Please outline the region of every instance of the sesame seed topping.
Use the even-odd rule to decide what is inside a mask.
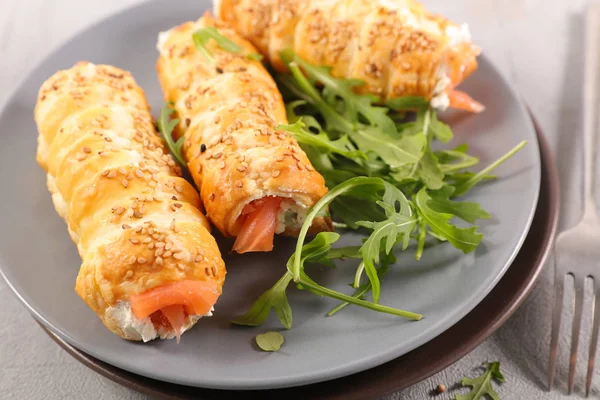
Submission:
[[[104,140],[107,142],[111,142],[113,141],[112,138],[108,137],[104,137]]]
[[[147,259],[143,257],[139,257],[138,259],[137,257],[137,262],[140,264],[145,264],[147,261]]]
[[[122,229],[127,230],[125,229],[129,229],[133,228],[131,226],[127,224],[123,224],[122,227]]]
[[[273,171],[272,176],[273,178],[277,178],[280,175],[281,171],[277,170],[275,171]]]
[[[82,148],[82,150],[83,152],[88,154],[91,153],[91,149],[88,147],[86,146]]]
[[[216,159],[220,158],[223,154],[222,152],[218,152],[212,155],[214,156],[211,156],[215,159]]]
[[[148,244],[148,249],[154,249],[155,245],[152,241],[151,243]]]
[[[101,175],[103,177],[105,177],[109,174],[110,170],[106,170],[102,172]]]
[[[165,247],[165,250],[170,250],[172,248],[172,244],[171,243],[167,243]]]
[[[129,181],[127,179],[123,179],[121,182],[124,187],[127,188],[129,184]]]
[[[237,188],[241,188],[243,187],[243,183],[239,180],[237,180],[236,182],[235,180],[234,186]]]
[[[163,258],[168,258],[172,256],[172,252],[170,251],[166,251],[163,256],[165,257]]]
[[[280,162],[284,160],[285,160],[285,156],[283,155],[281,155],[277,157],[276,160],[276,161]]]
[[[143,228],[141,226],[137,226],[139,227],[136,227],[135,231],[136,233],[140,233],[141,232]]]
[[[226,165],[225,161],[222,161],[220,165],[220,169],[224,169],[226,166]]]
[[[221,118],[218,114],[216,117],[215,115],[214,122],[216,124],[218,124],[220,122]]]
[[[85,159],[86,157],[87,156],[83,153],[77,153],[76,158],[76,160],[81,161]]]
[[[163,242],[157,242],[156,245],[157,248],[163,248],[165,247],[165,243]]]
[[[202,261],[203,257],[201,255],[197,255],[194,259],[194,262],[198,263]]]
[[[121,166],[118,170],[119,173],[123,175],[125,175],[127,172],[128,171],[124,168],[122,167]]]
[[[162,248],[157,248],[155,252],[155,256],[162,256],[164,252],[164,249]]]
[[[183,187],[181,185],[177,185],[176,184],[175,189],[178,193],[182,193],[183,191]]]
[[[214,201],[215,196],[214,192],[213,194],[212,192],[210,195],[209,193],[208,199],[212,201],[213,199]]]
[[[237,171],[241,172],[245,172],[247,169],[248,168],[242,165],[241,165],[236,168],[237,170]]]
[[[175,202],[174,207],[179,208],[183,207],[182,206],[182,204],[180,203],[176,203]]]
[[[185,256],[183,252],[181,251],[177,253],[175,253],[173,254],[173,258],[174,258],[178,260],[182,260]]]
[[[139,219],[140,218],[144,217],[143,216],[139,211],[135,211],[133,214],[134,217]]]
[[[143,244],[144,243],[146,244],[151,242],[152,240],[151,238],[147,237],[143,240]]]
[[[130,238],[129,241],[133,244],[138,244],[140,243],[139,239],[134,238]]]
[[[133,270],[128,270],[125,275],[125,278],[131,278],[133,275]]]
[[[139,169],[136,169],[135,173],[136,175],[137,176],[141,178],[145,177],[144,176],[143,172]]]
[[[130,256],[129,260],[129,264],[132,265],[136,263],[137,259],[135,256]]]
[[[160,266],[161,264],[162,266],[164,262],[163,259],[159,256],[155,258],[155,263]]]
[[[114,171],[110,171],[110,172],[107,176],[107,178],[111,179],[116,177],[117,175],[118,174]]]

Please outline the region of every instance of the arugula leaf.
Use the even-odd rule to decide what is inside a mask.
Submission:
[[[409,136],[403,136],[397,139],[391,137],[374,128],[366,127],[350,133],[351,137],[357,144],[359,149],[365,152],[374,152],[380,157],[392,168],[397,168],[406,165],[411,165],[418,162],[422,157],[426,141],[424,137],[419,135]]]
[[[477,232],[477,227],[465,228],[459,228],[448,221],[453,218],[453,214],[443,212],[439,212],[430,207],[430,202],[432,199],[424,187],[418,193],[415,198],[415,204],[420,214],[429,228],[436,234],[450,242],[453,246],[461,250],[466,254],[475,250],[481,241],[483,237],[482,233]]]
[[[182,136],[175,142],[172,136],[172,132],[179,122],[179,119],[170,119],[171,115],[176,112],[174,111],[172,102],[168,102],[161,108],[159,120],[157,122],[158,129],[166,143],[170,152],[176,160],[182,167],[187,168],[187,164],[181,153],[181,149],[184,142],[184,137]]]
[[[389,109],[372,105],[379,100],[376,96],[368,95],[359,95],[354,92],[355,88],[364,84],[364,82],[356,79],[342,79],[334,78],[330,73],[331,68],[327,67],[320,67],[309,64],[290,49],[286,49],[281,52],[281,57],[288,65],[293,62],[300,66],[313,82],[318,82],[324,85],[323,95],[332,103],[336,96],[342,99],[344,104],[347,117],[354,123],[359,121],[358,114],[360,113],[372,126],[376,126],[382,130],[386,134],[393,135],[397,133],[394,121],[387,114]]]
[[[449,142],[453,137],[453,133],[450,127],[446,124],[440,121],[437,117],[436,113],[431,113],[430,128],[432,132],[434,137],[444,143]]]
[[[442,193],[430,192],[432,199],[428,201],[427,205],[433,210],[439,213],[453,214],[455,216],[473,224],[480,219],[489,219],[492,217],[489,213],[482,209],[479,203],[471,202],[458,202],[450,200],[448,196],[452,194],[452,191],[446,190]],[[446,188],[450,188],[447,185]]]
[[[287,271],[273,287],[262,294],[254,303],[247,313],[231,321],[233,323],[237,325],[254,326],[258,326],[262,324],[268,316],[271,309],[274,309],[280,322],[286,329],[290,329],[292,324],[292,312],[286,294],[287,285],[292,281],[292,275]]]
[[[415,109],[420,109],[426,107],[429,103],[426,98],[418,96],[401,96],[403,97],[393,98],[386,102],[386,106],[396,111],[407,111]]]
[[[331,249],[331,245],[337,241],[340,237],[339,233],[329,232],[319,232],[312,241],[304,245],[300,254],[300,262],[302,269],[305,263],[316,262],[330,264],[331,262],[328,257],[327,257]],[[298,254],[294,252],[287,263],[287,267],[290,268]]]
[[[284,342],[284,337],[278,332],[265,332],[267,333],[257,335],[255,340],[260,349],[267,352],[273,352],[279,350],[281,346]]]
[[[377,270],[377,274],[379,279],[384,276],[387,272],[391,264],[396,263],[396,258],[391,252],[390,254],[382,256],[382,258],[380,266]],[[365,295],[370,291],[372,287],[370,281],[368,281],[359,286],[357,285],[353,286],[357,289],[352,296],[357,299],[364,299]],[[330,310],[327,314],[328,318],[332,316],[350,304],[349,302],[342,302],[337,306]]]
[[[304,128],[306,127],[301,118],[291,125],[279,124],[276,129],[284,130],[291,134],[299,143],[309,145],[325,154],[337,154],[350,159],[359,158],[367,159],[367,156],[363,152],[356,150],[350,150],[355,146],[349,141],[348,136],[342,136],[335,140],[331,140],[325,132],[321,131],[317,134],[315,134]]]
[[[365,227],[373,231],[363,244],[361,248],[365,270],[372,286],[373,298],[375,303],[378,303],[380,296],[380,284],[375,264],[379,263],[382,250],[381,245],[385,245],[384,252],[386,255],[390,253],[394,245],[399,241],[404,241],[403,250],[407,247],[409,242],[410,236],[414,229],[416,224],[416,220],[409,203],[405,196],[396,188],[388,183],[385,183],[385,190],[384,201],[378,201],[377,204],[384,209],[387,219],[380,222],[364,221],[360,221],[355,224]],[[400,210],[396,210],[396,203],[400,203]]]
[[[243,52],[243,48],[239,45],[223,35],[214,27],[204,27],[194,32],[192,36],[195,46],[210,62],[214,63],[216,61],[208,49],[207,44],[210,39],[214,39],[222,49],[231,53],[239,54]],[[251,53],[246,56],[253,60],[261,61],[263,57],[259,54],[255,53]]]
[[[491,363],[484,363],[486,370],[483,374],[476,378],[472,378],[464,377],[461,381],[462,386],[471,386],[472,390],[468,393],[463,395],[455,394],[455,400],[478,400],[483,399],[487,396],[493,400],[500,400],[500,399],[492,384],[493,379],[501,383],[505,383],[505,379],[500,370],[500,362],[496,361]]]

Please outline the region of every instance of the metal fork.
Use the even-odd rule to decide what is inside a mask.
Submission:
[[[599,62],[600,48],[600,3],[591,3],[587,8],[585,18],[585,46],[583,110],[584,160],[584,214],[577,226],[559,234],[554,245],[555,261],[555,290],[548,376],[548,389],[551,390],[554,380],[564,294],[565,276],[570,275],[574,278],[575,304],[572,328],[571,351],[569,362],[568,393],[571,394],[573,390],[583,310],[585,279],[592,278],[594,287],[592,337],[590,343],[586,384],[586,398],[589,394],[594,370],[600,323],[600,223],[597,216],[594,196],[595,138],[598,126],[597,114],[599,110],[600,79]]]

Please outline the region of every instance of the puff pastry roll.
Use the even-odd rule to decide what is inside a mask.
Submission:
[[[174,103],[179,123],[176,136],[185,138],[182,152],[192,176],[199,189],[208,218],[225,236],[236,238],[233,250],[241,253],[253,251],[271,251],[275,234],[293,235],[298,233],[306,213],[327,191],[323,178],[313,167],[303,150],[287,132],[275,129],[278,124],[287,124],[285,105],[273,79],[261,63],[247,56],[256,51],[255,47],[235,33],[231,27],[207,14],[195,22],[189,21],[160,34],[157,46],[160,54],[157,63],[157,70],[165,99]],[[195,47],[193,33],[206,28],[216,28],[219,33],[241,47],[242,52],[232,52],[224,49],[214,40],[209,40],[206,45],[210,58]],[[329,216],[318,217],[311,228],[313,232],[332,229]]]
[[[82,262],[74,290],[98,316],[109,330],[126,339],[145,341],[177,337],[196,323],[201,316],[210,315],[221,292],[226,272],[216,241],[209,232],[209,225],[201,210],[201,202],[193,186],[181,176],[181,171],[167,151],[155,128],[144,93],[129,72],[110,66],[79,62],[70,69],[59,71],[42,84],[35,109],[35,119],[39,133],[38,137],[37,160],[47,173],[47,183],[57,212],[67,223],[72,240],[76,243]]]
[[[467,25],[458,25],[441,16],[432,14],[415,0],[214,0],[214,12],[216,16],[231,23],[240,34],[252,42],[277,70],[282,71],[286,69],[280,57],[280,50],[289,49],[311,64],[330,66],[332,75],[339,78],[351,78],[363,80],[365,84],[357,88],[358,92],[375,94],[384,100],[404,96],[423,96],[430,100],[433,107],[443,110],[449,106],[476,112],[482,111],[484,107],[464,93],[453,89],[477,68],[477,59],[480,49],[472,43]]]

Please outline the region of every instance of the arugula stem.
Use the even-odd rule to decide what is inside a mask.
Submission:
[[[379,178],[356,177],[348,180],[332,189],[314,205],[307,215],[298,236],[293,263],[290,270],[296,283],[300,281],[302,247],[303,247],[305,239],[312,222],[322,209],[323,209],[337,197],[359,186],[368,185],[373,185],[377,186],[382,185],[384,181]]]
[[[352,285],[353,288],[357,288],[360,286],[360,282],[362,275],[364,271],[365,266],[364,261],[361,261],[356,271],[354,281]]]
[[[510,151],[490,165],[484,169],[456,188],[456,190],[452,196],[456,197],[464,194],[488,175],[488,174],[514,155],[524,147],[527,143],[527,141],[522,141]]]
[[[369,309],[375,311],[389,314],[403,317],[414,320],[421,320],[422,316],[421,314],[414,313],[390,307],[377,304],[359,299],[328,289],[308,280],[302,279],[301,278],[300,283],[307,288],[311,289],[313,292],[320,293],[325,296]]]

